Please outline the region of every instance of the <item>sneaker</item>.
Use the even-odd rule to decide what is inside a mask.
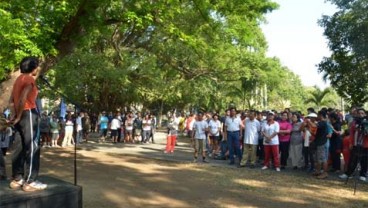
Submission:
[[[360,176],[359,179],[360,180],[364,182],[366,182],[366,177],[362,176]]]
[[[261,170],[265,170],[269,168],[267,166],[263,166],[261,169]]]
[[[276,168],[276,171],[279,172],[281,171],[280,168]]]
[[[25,181],[23,180],[25,179],[23,179],[16,181],[17,180],[12,180],[9,186],[10,188],[14,190],[19,189],[23,186]]]
[[[24,184],[22,188],[24,190],[22,191],[29,192],[38,191],[43,190],[47,188],[47,184],[44,184],[38,181],[34,181],[34,182],[27,184],[29,183]]]
[[[353,177],[346,175],[348,174],[341,174],[343,175],[339,175],[340,180],[341,179],[345,179],[344,180],[349,178],[350,179]]]
[[[210,162],[206,159],[203,159],[202,162],[204,163],[208,163]]]
[[[193,163],[197,163],[197,159],[195,159],[194,158]]]

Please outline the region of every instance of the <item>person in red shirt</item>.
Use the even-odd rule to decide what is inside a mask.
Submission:
[[[12,159],[12,180],[10,184],[11,189],[22,189],[27,192],[42,190],[46,189],[47,185],[37,181],[40,163],[40,149],[39,126],[40,115],[37,109],[36,102],[38,91],[35,79],[36,74],[39,67],[39,63],[37,59],[32,57],[26,57],[21,61],[20,66],[21,75],[16,80],[14,84],[10,100],[10,107],[12,111],[13,118],[11,118],[11,122],[13,123],[16,130],[15,135],[15,146]]]
[[[359,179],[362,181],[366,181],[367,174],[368,158],[368,136],[366,127],[365,123],[367,122],[366,118],[366,114],[365,110],[361,108],[356,110],[358,115],[352,123],[350,130],[350,150],[351,148],[349,163],[347,170],[345,173],[339,176],[342,179],[346,179],[351,176],[354,172],[359,162],[361,167],[360,170],[360,175]]]

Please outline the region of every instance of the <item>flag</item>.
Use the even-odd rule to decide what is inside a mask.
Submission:
[[[65,118],[67,109],[67,107],[63,99],[62,98],[60,105],[60,117]]]

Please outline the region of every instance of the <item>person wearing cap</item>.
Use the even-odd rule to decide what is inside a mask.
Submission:
[[[39,112],[37,108],[36,99],[38,95],[38,90],[35,78],[39,67],[39,62],[36,58],[30,57],[26,57],[21,61],[20,66],[21,75],[15,80],[10,100],[10,105],[12,108],[12,115],[14,116],[11,120],[16,130],[15,137],[15,148],[12,157],[12,180],[9,187],[12,189],[22,189],[27,192],[43,190],[46,189],[47,185],[42,183],[37,180],[40,166],[40,140],[38,132],[39,132]]]
[[[230,116],[226,118],[225,122],[224,133],[224,137],[227,142],[229,150],[230,165],[236,164],[235,163],[234,154],[234,150],[239,161],[238,165],[240,166],[240,164],[242,157],[240,146],[240,139],[242,135],[243,124],[239,116],[238,118],[236,114],[237,113],[235,108],[233,107],[231,108],[230,109]]]
[[[269,168],[269,164],[271,156],[272,154],[273,162],[277,172],[281,171],[280,170],[279,149],[279,139],[278,134],[280,130],[280,126],[279,126],[278,122],[275,121],[274,118],[275,117],[274,112],[270,111],[268,114],[267,118],[267,122],[263,124],[261,132],[262,132],[262,136],[264,137],[264,148],[265,156],[264,165],[261,170],[265,170]]]

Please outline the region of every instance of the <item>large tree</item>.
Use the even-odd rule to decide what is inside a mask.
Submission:
[[[326,79],[330,80],[332,86],[337,90],[338,94],[355,105],[361,105],[368,101],[368,11],[368,1],[364,0],[328,0],[338,7],[339,11],[331,16],[324,16],[319,23],[325,29],[324,34],[329,40],[329,47],[332,52],[331,56],[323,59],[319,65],[319,71],[323,73],[325,78]]]
[[[150,105],[159,101],[176,104],[183,100],[187,102],[208,106],[212,103],[206,96],[213,86],[219,88],[221,80],[238,79],[264,58],[266,42],[259,26],[264,14],[273,10],[278,5],[268,0],[257,0],[249,2],[239,1],[186,0],[132,1],[103,0],[99,1],[77,0],[66,1],[40,0],[15,0],[10,2],[0,2],[0,11],[4,20],[0,22],[0,28],[9,28],[0,32],[2,49],[0,53],[1,61],[2,79],[6,79],[7,75],[16,68],[16,64],[26,55],[35,55],[44,59],[43,72],[53,69],[51,76],[59,89],[82,105],[87,105],[91,100],[97,102],[106,108],[114,108],[119,105],[130,104],[138,101]],[[164,78],[170,86],[168,90],[161,88],[160,78]],[[13,80],[2,82],[2,86],[11,86]],[[188,94],[194,94],[197,96],[188,99]],[[4,98],[6,94],[2,93],[0,97]],[[10,26],[17,25],[16,30]]]

